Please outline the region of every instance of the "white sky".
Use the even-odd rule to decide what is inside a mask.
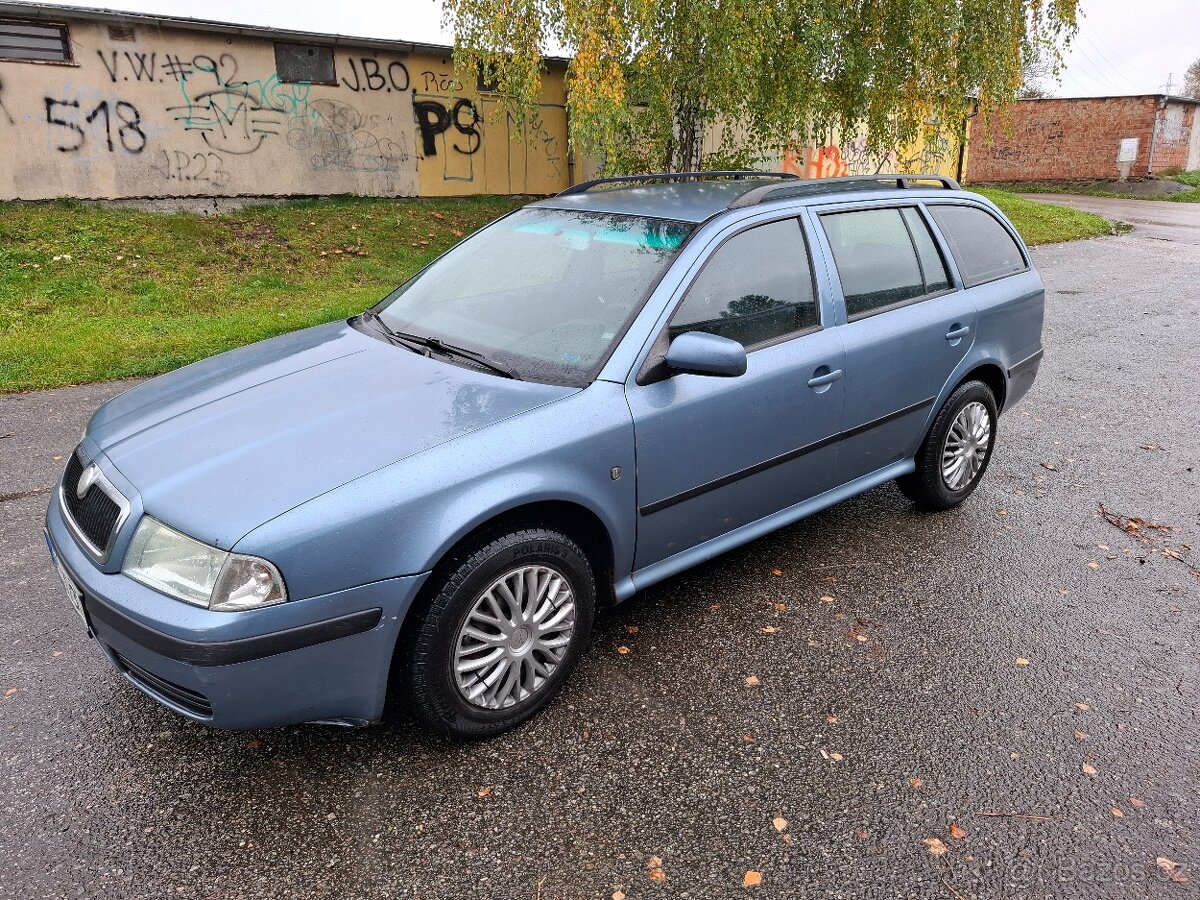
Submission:
[[[1089,96],[1162,92],[1171,74],[1177,91],[1186,67],[1200,56],[1200,0],[1081,0],[1084,19],[1070,52],[1060,85],[1050,86],[1055,96]],[[452,44],[452,36],[441,28],[441,12],[439,0],[326,0],[320,3],[276,0],[138,0],[98,0],[97,7],[345,35]],[[87,0],[66,4],[88,6]],[[56,5],[55,0],[43,0],[45,5]]]

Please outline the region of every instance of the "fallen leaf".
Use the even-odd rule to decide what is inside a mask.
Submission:
[[[657,868],[661,868],[663,864],[661,857],[653,856],[646,861],[646,867],[650,869]]]
[[[1027,658],[1021,657],[1017,657],[1014,664],[1021,666],[1027,666],[1031,663]]]
[[[245,748],[249,750],[261,750],[264,746],[264,742],[260,739],[251,739],[246,743]]]
[[[639,632],[639,626],[633,625],[626,625],[626,631],[631,634],[635,634]]]
[[[868,640],[867,636],[860,634],[855,634],[854,637],[859,642],[867,642]]]
[[[1078,710],[1085,711],[1089,710],[1090,708],[1089,704],[1077,702],[1075,706]]]
[[[1172,881],[1178,884],[1184,885],[1188,884],[1188,880],[1185,874],[1181,870],[1179,864],[1165,857],[1156,857],[1156,865],[1169,876]]]
[[[492,792],[492,788],[489,786],[484,786],[479,789],[477,793],[478,797],[482,798],[490,796]]]
[[[923,783],[922,779],[915,777],[911,777],[908,782],[913,788],[918,789],[922,787]]]
[[[623,891],[618,890],[613,892],[611,896],[611,900],[626,900],[626,896]]]
[[[649,871],[648,876],[652,881],[659,882],[664,882],[668,880],[668,877],[664,870],[660,868],[654,868]]]
[[[759,678],[755,675],[750,675],[746,677],[745,682],[748,686],[755,686],[760,683]]]
[[[820,602],[829,603],[834,602],[834,597],[829,595],[824,595],[819,598]]]
[[[928,851],[932,856],[941,857],[947,853],[948,849],[944,842],[938,838],[934,837],[929,837],[922,840],[922,843],[926,845]]]
[[[1098,562],[1093,560],[1093,561],[1088,562],[1087,566],[1091,569],[1097,569],[1099,566]]]
[[[1080,730],[1074,730],[1074,737],[1078,740],[1082,741],[1088,739],[1088,735]]]
[[[1138,798],[1134,797],[1129,797],[1129,801],[1132,807],[1136,809],[1140,809],[1145,808],[1147,804],[1142,800]]]
[[[770,571],[773,576],[781,576],[785,573],[781,570],[777,568]]]
[[[1083,773],[1093,777],[1097,775],[1097,771],[1094,767],[1087,763],[1082,763],[1081,769]]]
[[[843,760],[843,757],[840,753],[832,752],[828,754],[830,759],[836,762]]]
[[[743,734],[743,741],[747,743],[754,742],[755,739],[753,735],[749,734]]]
[[[631,651],[629,647],[624,645],[622,645],[617,648],[617,652],[621,655],[628,655]]]
[[[777,632],[777,628],[767,625],[769,626],[764,626],[761,630],[765,633],[771,634]]]
[[[777,611],[786,611],[786,604],[782,603],[776,603],[773,608]]]
[[[1049,462],[1042,462],[1040,465],[1044,468],[1050,471],[1058,471],[1058,467],[1054,464]]]
[[[951,822],[949,825],[949,834],[954,838],[959,840],[967,838],[967,832],[963,829],[955,822]]]
[[[1120,818],[1124,817],[1124,812],[1120,808],[1113,806],[1110,810],[1113,816]]]
[[[773,825],[778,832],[785,832],[788,826],[788,821],[782,817],[775,817],[773,820]]]
[[[793,836],[789,833],[785,833],[781,835],[781,840],[786,844],[790,846],[794,844]]]
[[[839,720],[838,716],[829,712],[825,717],[826,724],[838,724]]]
[[[760,872],[752,870],[749,870],[745,872],[743,879],[743,886],[748,887],[759,886],[762,882],[762,876]]]
[[[15,688],[10,688],[6,690],[4,695],[6,698],[14,695],[18,693],[18,689],[14,687]]]
[[[864,830],[859,829],[854,831],[856,837],[861,840],[867,840],[870,835],[870,831]]]

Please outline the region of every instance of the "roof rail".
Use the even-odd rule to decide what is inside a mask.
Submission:
[[[866,189],[905,189],[927,187],[929,182],[936,182],[942,189],[951,190],[962,189],[956,180],[945,176],[930,174],[880,174],[803,180],[801,184],[773,185],[764,185],[753,188],[740,195],[729,204],[728,209],[743,208],[771,200],[785,199],[802,195]]]
[[[779,172],[766,172],[750,170],[720,170],[716,171],[699,171],[676,173],[656,173],[628,176],[618,176],[599,178],[575,184],[560,192],[556,196],[562,196],[585,193],[597,186],[612,184],[630,184],[653,181],[685,181],[712,178],[731,178],[737,180],[752,178],[797,179],[794,174]]]

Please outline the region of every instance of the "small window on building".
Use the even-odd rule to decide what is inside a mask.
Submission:
[[[805,241],[797,219],[788,219],[751,228],[732,237],[711,256],[690,287],[669,325],[669,333],[672,338],[689,331],[699,331],[730,338],[749,348],[817,327],[819,319]]]
[[[966,286],[970,287],[1024,271],[1029,267],[1019,247],[1010,234],[990,213],[976,207],[930,204],[928,209],[948,243]]]
[[[135,26],[122,24],[110,23],[107,27],[108,36],[110,40],[121,42],[132,42],[136,40]]]
[[[15,20],[0,20],[0,60],[67,63],[72,62],[71,45],[67,26],[63,24],[51,24],[33,21]]]
[[[328,46],[286,43],[275,43],[276,68],[280,81],[284,83],[307,83],[333,85],[337,83],[335,73],[333,48]]]
[[[499,82],[494,73],[486,70],[481,66],[477,72],[477,92],[482,93],[496,93],[499,89]]]

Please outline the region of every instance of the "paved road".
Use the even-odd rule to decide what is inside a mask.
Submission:
[[[1096,213],[1107,218],[1132,224],[1140,237],[1200,246],[1200,203],[1136,200],[1063,194],[1026,194],[1028,199],[1057,204]]]
[[[212,732],[174,717],[123,684],[85,640],[46,561],[38,526],[48,497],[41,494],[0,501],[0,897],[608,898],[618,889],[629,897],[914,898],[1196,898],[1200,875],[1199,581],[1179,562],[1143,546],[1095,515],[1098,504],[1179,527],[1165,538],[1200,547],[1199,251],[1134,235],[1041,249],[1035,254],[1050,286],[1046,364],[1027,402],[1002,420],[1002,439],[985,484],[964,508],[939,515],[919,515],[888,485],[656,587],[602,618],[577,677],[549,712],[513,735],[473,746],[445,746],[403,720],[358,732],[311,726],[250,734]],[[1,495],[49,487],[93,405],[119,388],[110,384],[0,399]],[[1173,883],[1155,862],[1160,856],[1181,864]],[[648,878],[650,858],[660,857],[666,882]],[[743,889],[746,870],[762,872],[762,887]]]

